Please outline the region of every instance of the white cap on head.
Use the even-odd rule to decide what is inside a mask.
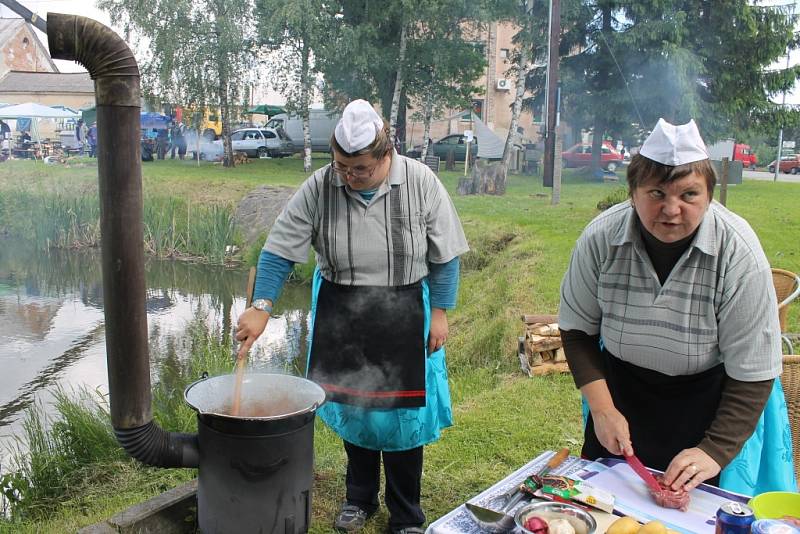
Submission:
[[[673,125],[660,118],[655,128],[640,149],[639,154],[657,162],[667,165],[676,166],[704,160],[709,158],[707,150],[694,120],[690,120],[687,124],[679,125]]]
[[[367,147],[374,141],[378,133],[383,127],[383,121],[371,105],[365,100],[359,99],[351,102],[345,107],[341,118],[336,126],[334,134],[336,140],[343,150],[351,154]]]

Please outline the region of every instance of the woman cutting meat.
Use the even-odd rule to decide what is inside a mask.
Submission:
[[[665,471],[664,481],[672,490],[691,490],[704,481],[750,495],[771,490],[796,490],[785,402],[778,378],[782,369],[777,305],[769,264],[753,230],[746,221],[712,200],[716,177],[694,120],[678,127],[661,119],[627,169],[630,200],[606,210],[586,227],[576,245],[562,285],[559,321],[567,360],[588,407],[583,456],[591,458],[636,454],[647,466]]]
[[[461,225],[446,189],[428,167],[394,152],[386,125],[369,103],[358,99],[346,107],[332,137],[333,162],[314,173],[299,189],[272,227],[260,258],[253,305],[240,316],[237,336],[245,353],[265,328],[274,303],[294,262],[306,262],[310,246],[316,251],[317,265],[312,292],[313,329],[307,376],[325,388],[328,401],[317,413],[343,440],[347,457],[346,500],[333,525],[338,531],[359,531],[378,507],[381,459],[386,477],[386,504],[390,514],[390,527],[394,534],[421,533],[425,518],[420,503],[423,445],[439,439],[440,431],[452,422],[443,346],[448,334],[446,310],[455,307],[460,255],[469,250]]]

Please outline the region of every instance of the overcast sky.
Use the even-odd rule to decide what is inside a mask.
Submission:
[[[21,4],[40,16],[46,17],[48,11],[81,15],[92,18],[113,28],[107,13],[96,8],[95,0],[18,0]],[[81,66],[70,61],[54,60],[61,72],[72,72],[85,70]],[[800,0],[768,0],[756,2],[761,5],[790,5],[794,3],[796,13],[800,13]],[[796,87],[795,91],[786,94],[786,104],[800,105],[800,87]],[[790,64],[794,65],[800,62],[800,51],[794,51],[789,59]],[[16,15],[4,6],[0,6],[0,17],[12,17]],[[786,64],[786,57],[775,64],[772,68],[784,68]],[[47,39],[43,34],[38,33],[42,41],[47,47]],[[774,97],[775,102],[781,103],[781,95]]]

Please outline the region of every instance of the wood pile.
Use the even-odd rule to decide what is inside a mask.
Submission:
[[[569,371],[563,349],[556,315],[523,315],[521,318],[524,324],[524,336],[519,337],[519,358],[522,369],[530,376],[542,375],[552,373],[564,373]]]

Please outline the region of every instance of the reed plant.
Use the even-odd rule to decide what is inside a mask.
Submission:
[[[160,477],[150,472],[158,470],[144,466],[129,458],[114,437],[106,395],[83,388],[69,392],[59,389],[54,392],[55,416],[47,417],[42,403],[36,403],[26,410],[21,435],[16,440],[11,452],[12,466],[0,479],[0,486],[7,510],[5,523],[0,518],[0,532],[10,525],[23,525],[40,523],[67,505],[88,506],[87,500],[96,495],[99,488],[117,484],[114,490],[139,494],[141,482]],[[171,431],[196,432],[195,412],[183,401],[184,388],[205,374],[217,375],[231,372],[234,363],[230,343],[222,340],[220,330],[209,328],[207,318],[199,315],[187,326],[185,331],[169,345],[152,352],[151,357],[158,370],[158,380],[153,386],[153,417],[160,426]],[[183,470],[169,479],[174,486],[174,479],[187,480],[194,476],[194,470]],[[118,478],[118,473],[128,473],[128,477]],[[168,485],[155,491],[163,491],[173,486]]]
[[[58,388],[54,393],[56,412],[60,415],[54,421],[48,418],[41,403],[36,403],[27,409],[22,426],[22,436],[17,438],[12,455],[15,469],[0,478],[0,484],[12,519],[38,520],[47,517],[77,485],[103,483],[103,471],[92,469],[92,465],[123,461],[126,455],[117,445],[110,426],[106,399],[98,393],[84,388],[68,393]]]
[[[180,257],[197,258],[209,263],[223,264],[230,256],[231,247],[242,248],[242,240],[235,226],[232,204],[192,205],[183,199],[161,196],[149,196],[144,199],[143,212],[143,246],[148,253],[156,257]],[[30,240],[39,251],[57,248],[78,248],[97,247],[100,242],[100,212],[98,199],[93,196],[82,196],[61,192],[53,193],[18,189],[0,197],[0,231],[14,238]]]

